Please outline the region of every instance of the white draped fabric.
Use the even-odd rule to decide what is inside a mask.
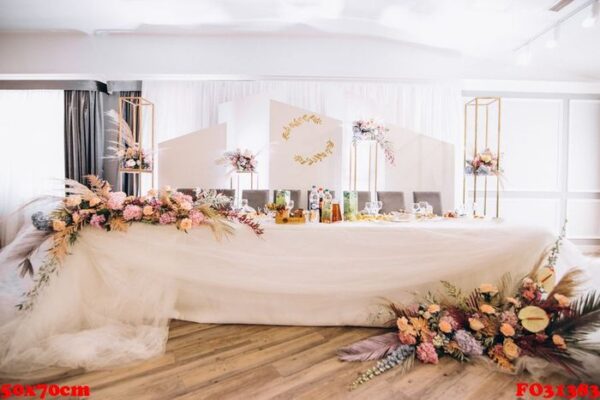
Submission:
[[[169,317],[201,322],[312,325],[380,326],[388,316],[379,313],[386,298],[402,302],[410,301],[415,290],[422,292],[436,288],[439,280],[449,280],[468,290],[484,282],[496,282],[506,271],[517,277],[528,271],[556,238],[545,230],[494,222],[454,220],[417,223],[350,223],[297,226],[267,225],[264,237],[257,238],[247,227],[236,226],[235,235],[217,243],[208,228],[193,229],[188,235],[177,231],[171,226],[153,226],[134,224],[127,233],[107,232],[90,228],[84,231],[54,279],[39,298],[34,310],[2,322],[0,329],[0,373],[19,373],[49,366],[97,368],[153,356],[164,351]],[[560,272],[568,265],[582,265],[576,250],[567,242],[561,254]]]
[[[282,102],[319,113],[345,122],[372,117],[423,134],[452,143],[458,143],[462,100],[459,85],[451,83],[352,82],[319,80],[315,81],[303,80],[289,81],[264,80],[262,81],[144,81],[142,88],[143,96],[155,103],[157,112],[156,123],[157,136],[159,142],[212,126],[218,123],[218,104],[241,99],[248,96],[263,94]]]
[[[60,189],[64,176],[64,134],[63,91],[54,90],[0,90],[0,239],[0,247],[4,246],[13,239],[24,217],[22,213],[9,217],[8,216],[25,202],[37,196],[44,195],[61,194]]]

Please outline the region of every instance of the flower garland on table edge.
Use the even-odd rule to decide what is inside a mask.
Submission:
[[[514,373],[527,368],[526,356],[545,360],[560,368],[560,372],[580,379],[588,377],[581,359],[582,354],[600,362],[600,345],[586,340],[586,335],[600,328],[600,294],[593,291],[573,300],[583,271],[576,268],[569,270],[559,282],[554,285],[554,269],[561,241],[564,235],[564,229],[552,249],[545,266],[541,267],[543,259],[521,280],[513,281],[508,273],[504,275],[498,285],[484,284],[467,294],[449,282],[442,281],[446,293],[429,294],[418,303],[408,306],[389,304],[389,309],[395,318],[394,331],[363,340],[339,350],[338,355],[341,361],[356,361],[379,360],[375,366],[362,373],[350,386],[351,390],[392,368],[399,367],[403,373],[411,369],[416,359],[424,363],[436,364],[441,356],[449,356],[463,363],[475,357],[489,360],[504,372]]]
[[[199,199],[194,203],[191,196],[168,189],[158,191],[150,190],[147,196],[128,196],[123,192],[113,192],[109,183],[95,176],[85,176],[91,188],[72,180],[66,182],[68,195],[62,202],[61,206],[55,210],[46,219],[37,212],[32,218],[35,227],[46,232],[39,244],[52,235],[53,244],[35,279],[33,288],[25,294],[25,300],[16,307],[22,310],[31,309],[42,288],[46,286],[52,276],[56,273],[61,262],[67,256],[70,246],[74,245],[81,230],[86,227],[125,232],[131,223],[137,222],[155,225],[175,225],[177,229],[186,233],[192,228],[204,225],[211,228],[217,240],[232,234],[235,230],[228,222],[235,222],[246,225],[259,237],[264,231],[258,222],[247,216],[227,208],[229,200],[224,196],[211,191],[199,193]],[[26,259],[19,264],[25,267],[31,263]]]
[[[386,135],[389,129],[382,124],[377,123],[374,119],[369,119],[367,120],[360,120],[354,121],[352,126],[353,134],[353,144],[363,140],[374,140],[383,149],[385,158],[390,165],[395,166],[395,156],[392,142],[387,139]]]

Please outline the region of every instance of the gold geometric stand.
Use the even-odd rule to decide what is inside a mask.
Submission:
[[[473,132],[473,158],[476,157],[479,151],[480,140],[483,139],[483,148],[492,150],[497,156],[497,170],[501,172],[500,163],[501,127],[501,97],[476,97],[465,103],[464,110],[464,140],[463,163],[463,205],[466,206],[467,198],[467,175],[473,176],[473,203],[475,206],[477,199],[478,177],[477,173],[467,174],[465,170],[467,159],[467,152],[469,132]],[[487,216],[488,182],[488,175],[483,176],[484,184],[484,201],[483,216]],[[499,218],[500,196],[500,178],[497,174],[496,179],[496,218]],[[490,128],[490,116],[496,116],[498,124]],[[495,150],[491,146],[490,135],[496,135]],[[476,216],[476,210],[474,205],[473,210],[473,216]],[[481,133],[485,136],[480,139]]]

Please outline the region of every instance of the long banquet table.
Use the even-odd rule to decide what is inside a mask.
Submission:
[[[91,305],[99,299],[128,297],[128,302],[154,301],[160,305],[173,304],[167,311],[170,317],[199,322],[304,325],[351,325],[366,326],[381,325],[387,317],[379,313],[385,299],[403,302],[411,301],[414,291],[422,293],[439,288],[439,280],[450,281],[467,290],[486,282],[496,282],[506,271],[517,277],[527,272],[556,238],[544,229],[481,220],[440,220],[400,223],[384,222],[290,225],[265,224],[265,235],[257,237],[246,227],[236,226],[235,235],[217,242],[208,228],[195,228],[187,234],[177,231],[171,226],[151,226],[135,224],[125,233],[86,229],[61,268],[61,280],[48,290],[76,291],[72,302]]]

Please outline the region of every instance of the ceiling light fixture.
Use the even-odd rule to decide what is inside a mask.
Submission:
[[[600,13],[600,0],[594,0],[591,7],[591,14],[583,21],[582,26],[585,28],[589,28],[593,27],[596,23],[599,17]]]
[[[553,30],[552,32],[552,36],[547,40],[545,46],[549,49],[557,48],[560,37],[560,25],[556,25]]]

